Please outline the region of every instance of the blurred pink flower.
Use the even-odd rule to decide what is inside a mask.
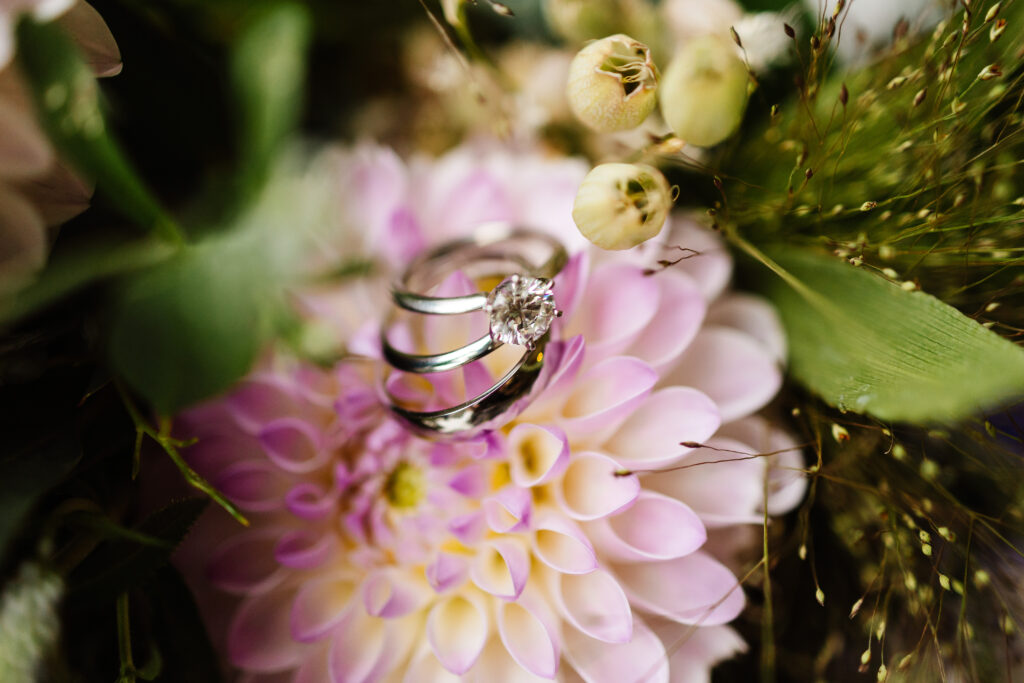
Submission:
[[[15,55],[14,28],[23,14],[41,21],[57,20],[69,32],[83,52],[84,57],[97,76],[116,75],[121,69],[120,53],[109,30],[98,13],[87,2],[71,0],[5,0],[0,6],[0,292],[17,287],[44,264],[49,247],[47,228],[65,222],[87,208],[92,189],[61,162],[38,124],[29,92],[13,59]]]
[[[364,148],[346,158],[346,184],[358,199],[351,219],[366,230],[368,246],[400,262],[422,246],[466,232],[485,219],[524,222],[552,231],[577,248],[555,287],[564,314],[546,351],[547,388],[523,414],[502,431],[462,443],[430,443],[408,432],[381,403],[372,359],[347,361],[324,371],[278,355],[227,396],[181,415],[177,428],[200,441],[187,453],[194,466],[248,513],[253,526],[243,530],[219,511],[210,511],[183,547],[178,559],[199,597],[215,640],[249,683],[395,680],[416,681],[473,680],[704,681],[715,663],[745,648],[728,624],[744,607],[744,593],[731,569],[704,548],[710,530],[738,529],[793,508],[804,492],[801,455],[790,437],[754,414],[776,395],[785,345],[773,310],[753,296],[723,293],[732,270],[729,256],[716,236],[682,220],[668,239],[701,253],[651,277],[643,272],[659,245],[614,256],[582,249],[569,217],[572,195],[586,168],[576,163],[467,147],[435,162],[418,161],[406,167],[386,150]],[[443,404],[490,382],[488,366],[476,362],[460,374],[408,389],[427,389]],[[681,446],[684,441],[743,453],[780,452],[772,457],[751,457]],[[473,287],[457,273],[441,286],[453,296]],[[451,329],[430,328],[427,336],[452,334]],[[682,469],[677,465],[721,461]]]

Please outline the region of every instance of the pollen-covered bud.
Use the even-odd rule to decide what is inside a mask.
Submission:
[[[703,147],[710,147],[724,140],[734,133],[741,123],[747,102],[749,76],[746,66],[736,53],[734,46],[718,38],[709,36],[688,42],[676,56],[666,69],[660,90],[661,110],[666,122],[679,137],[691,144]]]
[[[579,230],[593,244],[605,250],[622,250],[631,248],[657,235],[662,228],[673,202],[671,188],[662,173],[653,167],[641,164],[607,163],[595,167],[585,178],[576,195],[572,215]]]
[[[576,55],[570,67],[567,91],[568,101],[575,115],[587,126],[599,132],[609,132],[630,129],[639,126],[655,107],[658,73],[647,46],[623,34],[616,34],[589,44]]]

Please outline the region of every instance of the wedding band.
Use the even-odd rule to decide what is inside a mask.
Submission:
[[[553,279],[569,260],[563,245],[545,233],[499,224],[484,225],[473,238],[448,242],[414,259],[391,291],[396,309],[419,315],[452,316],[482,311],[488,315],[489,333],[457,349],[440,353],[420,355],[400,351],[391,345],[387,334],[394,315],[380,333],[384,359],[393,369],[422,376],[457,369],[483,358],[507,343],[525,348],[521,358],[493,386],[457,406],[424,412],[399,405],[393,396],[388,396],[392,411],[414,429],[431,437],[448,436],[468,437],[503,426],[523,410],[540,387],[536,385],[542,369],[550,325],[561,314],[554,305]],[[471,279],[504,278],[491,291],[453,297],[431,296],[430,291],[457,270]]]

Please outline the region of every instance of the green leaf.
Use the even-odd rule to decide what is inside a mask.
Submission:
[[[18,26],[18,53],[46,130],[63,155],[73,163],[80,172],[95,179],[99,190],[105,194],[110,202],[136,224],[170,242],[177,243],[183,240],[180,230],[143,184],[112,137],[100,107],[100,93],[96,80],[71,40],[55,23],[44,24],[25,19]]]
[[[766,251],[769,258],[796,280],[788,283],[774,277],[765,290],[777,305],[789,338],[791,375],[833,406],[886,420],[919,423],[948,423],[964,419],[1024,394],[1024,351],[936,298],[920,291],[907,291],[885,279],[822,253],[789,248]]]
[[[117,298],[110,334],[110,352],[116,370],[164,416],[193,402],[222,391],[247,372],[272,331],[268,309],[274,294],[268,285],[269,274],[259,251],[246,240],[230,237],[184,247],[176,257],[127,281]]]
[[[231,74],[239,109],[239,131],[241,182],[243,196],[250,195],[259,189],[266,179],[285,142],[296,127],[301,110],[306,66],[305,57],[310,38],[310,21],[308,9],[294,3],[275,3],[254,12],[234,47],[231,65]]]
[[[163,541],[159,545],[134,543],[130,541],[120,540],[103,544],[76,569],[69,578],[70,591],[76,599],[91,602],[113,601],[122,593],[146,581],[165,565],[174,549],[180,543],[207,505],[208,500],[204,498],[189,498],[171,504],[153,513],[135,528],[138,533]]]

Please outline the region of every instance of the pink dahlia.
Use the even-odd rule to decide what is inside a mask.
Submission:
[[[665,254],[666,244],[614,255],[583,250],[569,218],[574,190],[586,169],[575,162],[556,162],[498,151],[461,150],[433,163],[402,164],[387,151],[364,149],[345,157],[346,187],[357,189],[352,221],[367,228],[368,244],[397,266],[423,246],[469,231],[484,220],[505,220],[550,230],[573,246],[574,254],[554,287],[564,313],[546,350],[547,387],[526,411],[501,431],[460,443],[427,442],[405,428],[380,400],[373,341],[377,324],[343,323],[344,301],[312,297],[311,309],[350,331],[349,345],[370,355],[323,371],[281,356],[271,359],[229,395],[181,415],[179,429],[200,439],[190,450],[191,463],[248,513],[252,527],[243,529],[217,510],[206,516],[179,556],[208,618],[212,635],[245,681],[507,681],[544,679],[602,681],[702,681],[715,663],[744,648],[742,640],[727,625],[744,607],[744,592],[733,572],[707,549],[709,531],[724,539],[795,505],[803,491],[800,455],[790,437],[754,414],[778,391],[784,342],[773,310],[754,297],[723,293],[732,265],[717,237],[681,220],[668,241],[701,253],[651,276],[644,268]],[[443,377],[430,383],[391,383],[447,405],[490,381],[491,368],[476,362],[457,377]],[[457,273],[442,286],[453,296],[474,287]],[[427,337],[466,335],[439,325],[425,329]],[[780,454],[745,459],[731,452]]]

